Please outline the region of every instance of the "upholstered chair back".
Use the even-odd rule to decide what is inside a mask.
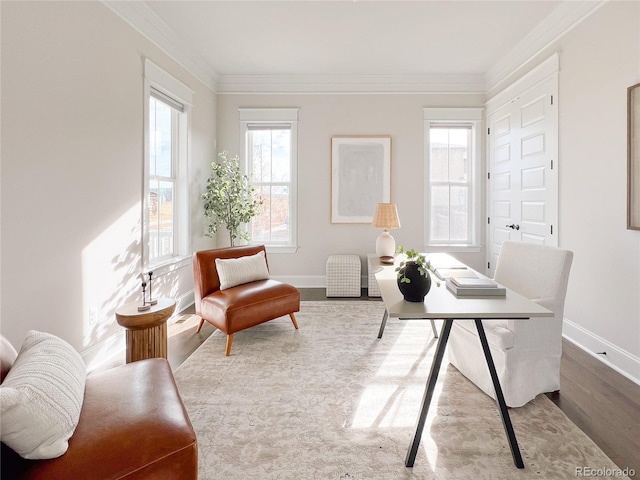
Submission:
[[[495,281],[511,289],[532,300],[544,300],[544,305],[553,310],[556,315],[562,317],[570,269],[573,256],[571,251],[548,246],[529,243],[510,241],[506,241],[502,244],[494,276]]]
[[[220,280],[217,272],[215,259],[218,258],[224,259],[237,258],[250,255],[254,255],[261,251],[265,251],[265,245],[246,245],[200,251],[193,254],[194,288],[195,303],[197,307],[203,298],[220,289]],[[268,267],[268,261],[265,253],[265,259]]]

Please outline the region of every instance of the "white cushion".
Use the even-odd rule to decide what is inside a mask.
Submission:
[[[78,423],[84,397],[86,374],[86,367],[80,355],[67,343],[58,337],[45,333],[30,330],[11,369],[0,387],[0,414],[1,440],[25,459],[46,459],[59,457],[67,451],[69,439],[72,435]]]
[[[254,255],[250,255],[237,258],[225,259],[216,258],[215,261],[220,283],[220,289],[223,290],[242,284],[258,280],[269,279],[269,274],[264,251],[261,251]]]
[[[506,320],[486,320],[482,321],[488,343],[504,351],[514,347],[514,332],[509,329],[509,321],[505,319]],[[463,328],[472,334],[477,336],[477,328],[473,320],[458,320],[454,321],[454,328],[458,327]]]
[[[4,337],[0,335],[0,369],[1,373],[0,382],[3,381],[6,375],[11,368],[17,357],[17,352],[10,342]]]

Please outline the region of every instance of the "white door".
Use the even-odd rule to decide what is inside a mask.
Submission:
[[[489,225],[488,272],[492,277],[503,240],[524,241],[557,246],[558,216],[557,145],[557,106],[558,102],[556,74],[543,82],[528,89],[500,108],[490,113],[488,118],[489,186]]]

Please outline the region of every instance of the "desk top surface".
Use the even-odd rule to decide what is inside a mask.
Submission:
[[[533,317],[551,317],[554,313],[538,304],[507,288],[506,296],[484,297],[458,297],[448,290],[444,281],[440,281],[440,287],[436,284],[439,280],[431,271],[432,279],[432,286],[423,303],[406,301],[398,288],[395,267],[403,258],[397,255],[395,265],[384,265],[379,262],[372,266],[375,270],[375,277],[379,285],[382,298],[389,316],[393,318],[416,319],[444,319],[448,318],[461,319],[525,319]],[[463,267],[464,265],[449,256],[438,254],[437,256],[427,255],[427,259],[431,260],[435,266],[444,266],[449,258],[451,266]],[[480,277],[484,276],[474,271]]]

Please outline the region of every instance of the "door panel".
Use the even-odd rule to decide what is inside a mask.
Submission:
[[[522,93],[500,108],[490,113],[488,117],[489,131],[488,143],[489,161],[489,192],[488,197],[489,223],[488,274],[493,275],[502,242],[506,240],[523,241],[557,246],[557,124],[557,74]]]

